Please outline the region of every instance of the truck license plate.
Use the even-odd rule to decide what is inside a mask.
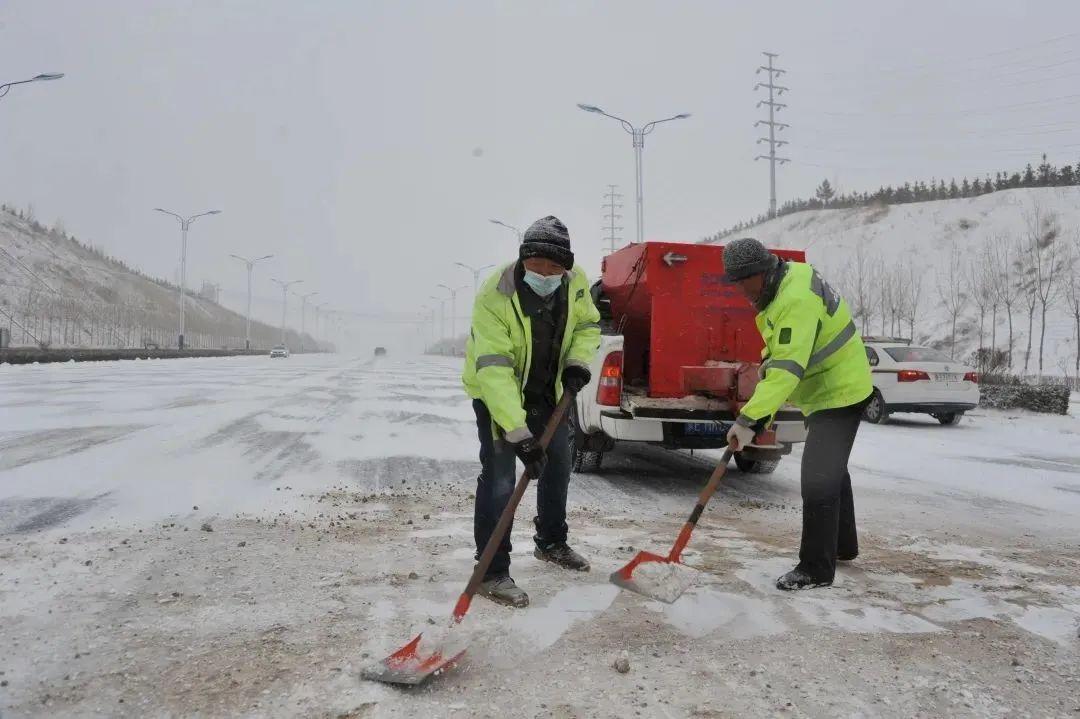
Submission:
[[[726,435],[730,428],[731,424],[722,422],[712,423],[699,422],[701,423],[688,423],[684,424],[684,435],[689,436],[719,436]]]

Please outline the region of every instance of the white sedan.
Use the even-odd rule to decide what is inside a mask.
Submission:
[[[980,398],[977,373],[974,369],[950,358],[939,350],[911,345],[909,341],[875,338],[863,338],[873,377],[874,394],[864,413],[864,419],[875,424],[885,422],[892,413],[919,413],[931,415],[944,425],[957,425],[965,411],[976,408]]]
[[[290,354],[288,348],[283,345],[277,345],[272,348],[270,352],[270,358],[288,358]]]

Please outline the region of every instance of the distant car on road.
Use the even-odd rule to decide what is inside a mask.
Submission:
[[[976,407],[980,399],[977,373],[973,368],[952,359],[941,351],[911,344],[910,340],[896,338],[864,337],[864,343],[873,378],[874,394],[864,413],[864,420],[876,424],[885,423],[891,413],[919,413],[931,415],[943,425],[957,425],[965,412]]]
[[[270,352],[270,358],[288,358],[290,355],[289,351],[287,347],[283,345],[277,345],[272,348]]]
[[[374,349],[374,355],[377,357],[386,356],[387,352],[385,348],[380,346]]]

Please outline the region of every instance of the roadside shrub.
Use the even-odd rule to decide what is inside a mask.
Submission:
[[[1024,384],[1016,377],[1004,377],[1002,382],[985,382],[981,384],[981,393],[980,406],[998,409],[1027,409],[1035,412],[1064,415],[1068,413],[1070,391],[1068,387],[1060,384],[1040,384],[1034,385]]]

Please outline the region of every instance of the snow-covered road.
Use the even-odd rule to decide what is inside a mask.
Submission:
[[[457,361],[430,358],[376,362],[333,356],[294,356],[287,360],[243,358],[0,367],[0,714],[6,715],[486,716],[570,716],[903,715],[1069,714],[1080,709],[1080,548],[1080,418],[977,411],[953,429],[917,418],[862,428],[852,463],[863,551],[831,589],[790,596],[776,592],[771,581],[794,563],[799,527],[798,450],[771,477],[731,473],[700,523],[685,561],[703,570],[696,586],[671,607],[620,594],[605,577],[639,549],[669,544],[709,471],[709,458],[646,448],[612,453],[600,474],[575,476],[571,486],[571,541],[595,563],[588,575],[569,575],[535,561],[528,550],[533,500],[528,495],[515,528],[514,575],[534,598],[530,610],[515,612],[477,600],[466,624],[473,637],[469,662],[424,691],[405,693],[358,679],[359,670],[432,622],[443,623],[471,567],[471,493],[477,469],[474,419],[457,379]],[[610,661],[626,649],[631,673],[615,674]]]

